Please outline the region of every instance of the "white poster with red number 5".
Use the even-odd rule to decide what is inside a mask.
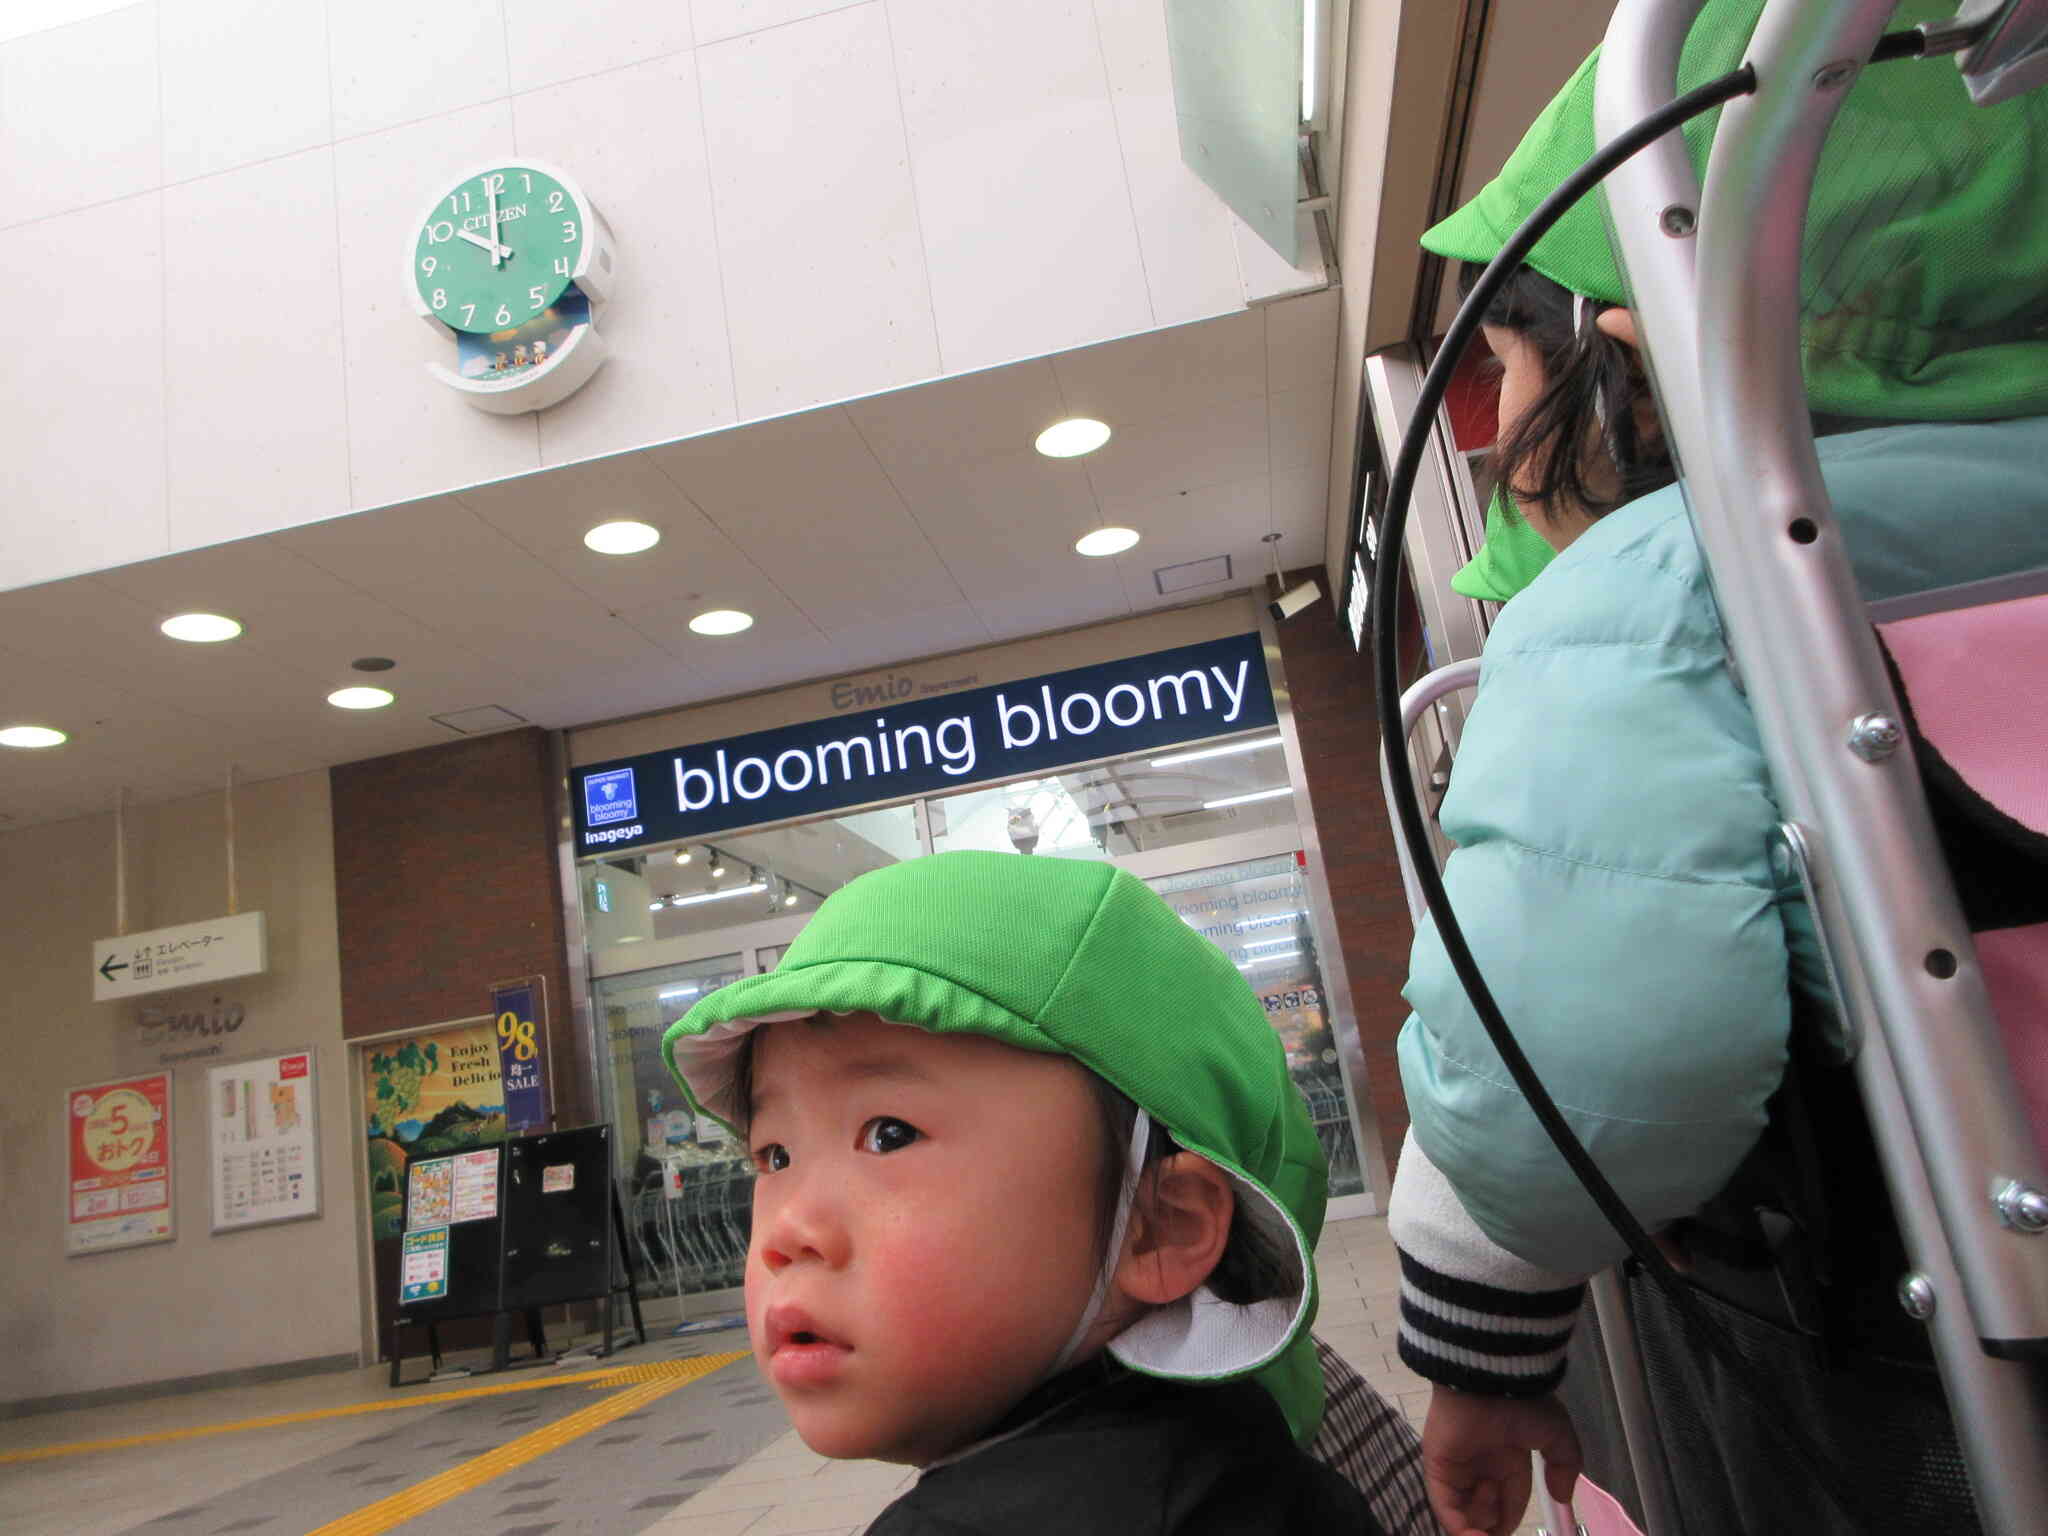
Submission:
[[[170,1072],[71,1089],[66,1101],[69,1177],[67,1196],[66,1253],[73,1256],[173,1238]]]

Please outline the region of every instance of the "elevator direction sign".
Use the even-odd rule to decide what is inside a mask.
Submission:
[[[92,951],[94,1001],[116,1001],[132,996],[214,983],[267,970],[267,937],[263,912],[252,912],[95,941]]]

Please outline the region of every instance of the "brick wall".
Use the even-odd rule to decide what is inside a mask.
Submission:
[[[1333,596],[1277,626],[1282,658],[1353,1004],[1369,1074],[1372,1103],[1391,1173],[1408,1121],[1394,1056],[1394,1043],[1408,1011],[1398,992],[1405,981],[1412,934],[1387,812],[1378,776],[1378,743],[1369,655],[1355,651]],[[1319,568],[1291,573],[1288,582],[1325,577]]]
[[[486,1013],[491,982],[533,974],[545,976],[553,1085],[559,1125],[593,1122],[598,1108],[585,1047],[573,1039],[555,847],[555,818],[546,734],[535,728],[480,737],[333,768],[331,775],[344,1036],[354,1038]]]

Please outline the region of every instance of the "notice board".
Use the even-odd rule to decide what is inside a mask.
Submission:
[[[503,1237],[500,1216],[501,1148],[495,1146],[441,1157],[415,1160],[405,1170],[399,1306],[404,1321],[416,1322],[496,1311],[500,1305]]]
[[[320,1204],[315,1053],[309,1048],[208,1068],[206,1079],[211,1170],[212,1230],[216,1233],[319,1215]]]
[[[603,1296],[613,1287],[615,1263],[610,1126],[602,1124],[512,1139],[506,1143],[504,1307],[513,1310]]]

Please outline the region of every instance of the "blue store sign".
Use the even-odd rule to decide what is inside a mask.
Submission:
[[[583,854],[708,835],[738,827],[819,815],[842,808],[1054,770],[1069,765],[1274,724],[1277,719],[1259,635],[1247,634],[924,700],[905,700],[868,715],[843,715],[590,766],[579,773],[577,842]]]

